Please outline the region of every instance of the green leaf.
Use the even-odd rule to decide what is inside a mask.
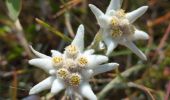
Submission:
[[[60,37],[64,40],[68,42],[71,42],[72,38],[71,40],[68,36],[66,36],[62,33],[57,30],[45,22],[37,18],[36,17],[36,21],[41,25],[47,28],[52,32],[56,34],[56,35]]]
[[[21,0],[4,0],[6,1],[6,5],[8,9],[8,14],[10,18],[14,21],[16,21],[17,20],[21,10],[21,4],[22,4]]]

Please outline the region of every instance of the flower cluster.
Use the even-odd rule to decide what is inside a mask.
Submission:
[[[35,50],[31,47],[31,48],[35,55],[36,55],[40,58],[33,59],[29,61],[29,64],[34,65],[44,70],[51,75],[51,76],[41,82],[35,86],[30,90],[30,94],[34,94],[42,91],[43,90],[52,88],[51,89],[51,93],[56,94],[65,88],[67,88],[66,91],[72,91],[68,93],[72,93],[76,92],[91,100],[96,100],[97,98],[93,92],[88,82],[91,77],[98,74],[108,71],[109,71],[119,66],[119,64],[115,63],[105,63],[108,61],[108,57],[101,55],[95,55],[93,49],[87,50],[84,51],[84,29],[83,25],[80,25],[78,29],[77,33],[74,39],[70,45],[66,47],[64,52],[63,54],[58,51],[54,50],[51,50],[52,54],[52,57],[47,56]]]
[[[141,7],[134,11],[127,13],[122,9],[120,8],[123,0],[111,0],[110,4],[107,9],[105,14],[100,9],[95,6],[91,4],[89,4],[90,9],[91,9],[95,16],[97,20],[100,27],[100,33],[102,36],[102,42],[103,40],[107,47],[107,50],[106,55],[109,55],[117,46],[119,44],[123,45],[129,48],[130,49],[143,60],[147,60],[146,56],[135,46],[133,42],[134,40],[143,39],[147,39],[150,37],[145,32],[138,29],[132,24],[135,20],[145,13],[148,8],[148,6],[145,6]]]
[[[51,50],[52,56],[48,56],[41,53],[35,50],[31,47],[32,52],[40,58],[33,59],[29,60],[29,64],[36,66],[42,69],[47,72],[50,76],[35,86],[31,89],[29,94],[35,94],[47,89],[51,89],[51,93],[56,94],[65,88],[68,95],[73,95],[75,92],[85,97],[90,100],[97,100],[97,98],[89,84],[89,79],[95,75],[109,71],[119,66],[119,64],[115,63],[108,63],[108,56],[114,49],[119,44],[124,45],[130,49],[143,60],[147,59],[145,55],[136,47],[133,41],[139,39],[148,39],[149,36],[144,32],[136,28],[132,23],[139,17],[146,12],[148,7],[144,6],[134,11],[129,13],[125,13],[124,9],[120,9],[122,0],[111,0],[110,4],[107,9],[105,14],[95,6],[91,4],[88,5],[96,17],[100,28],[100,33],[102,37],[102,41],[106,44],[107,48],[106,56],[102,55],[97,55],[93,53],[96,52],[92,49],[84,49],[84,26],[82,25],[79,26],[76,35],[71,44],[66,47],[63,53],[55,50]]]

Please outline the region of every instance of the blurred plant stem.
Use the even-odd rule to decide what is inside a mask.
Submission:
[[[15,29],[17,36],[19,40],[19,43],[22,45],[29,57],[33,57],[33,56],[29,48],[29,45],[24,35],[23,29],[21,24],[20,23],[19,19],[18,19],[14,22],[15,28]]]
[[[35,20],[41,25],[49,30],[54,33],[61,38],[67,42],[71,42],[72,39],[71,39],[60,32],[45,22],[37,18]]]
[[[15,74],[15,73],[19,75],[24,74],[32,71],[28,70],[16,70],[14,71],[7,72],[3,71],[0,71],[0,77],[5,78],[10,77]]]
[[[137,84],[133,82],[128,82],[127,85],[128,87],[132,87],[137,88],[143,91],[147,94],[148,98],[148,100],[156,100],[152,94],[151,95],[151,91],[154,91],[144,86]]]
[[[17,73],[15,69],[13,75],[12,87],[13,87],[15,88],[11,88],[11,99],[13,100],[17,100],[17,83],[18,85],[17,78]]]
[[[117,84],[121,84],[122,80],[122,78],[120,78],[120,76],[118,76],[115,78],[102,89],[101,92],[98,93],[98,100],[103,100],[104,98],[110,90],[117,87]],[[140,65],[134,66],[121,73],[120,73],[121,77],[125,78],[124,79],[129,77],[130,76],[134,73],[136,73],[141,70],[145,68],[146,68],[146,66],[141,64]]]
[[[61,0],[61,1],[63,5],[59,8],[63,8],[52,17],[55,18],[62,15],[63,14],[77,5],[83,1],[84,0],[70,0],[69,2],[65,3],[64,0]]]
[[[66,12],[65,15],[65,24],[71,37],[74,38],[75,35],[72,27],[70,19],[70,15],[69,12]]]

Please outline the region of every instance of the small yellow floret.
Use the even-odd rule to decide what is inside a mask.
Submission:
[[[125,17],[125,10],[121,9],[117,11],[116,10],[116,15],[119,17]]]
[[[61,57],[54,57],[53,60],[54,63],[61,63],[63,60],[63,58]]]
[[[112,26],[117,26],[119,24],[119,20],[115,17],[113,17],[111,21]]]
[[[52,60],[55,66],[60,66],[63,62],[63,58],[58,56],[57,57],[53,57]]]
[[[73,73],[72,75],[71,73],[69,80],[69,84],[73,86],[78,86],[79,85],[81,80],[81,76],[77,73]]]
[[[111,35],[113,38],[117,37],[121,37],[123,33],[119,27],[113,27],[111,34]]]
[[[67,54],[74,57],[75,56],[78,54],[78,48],[77,47],[73,45],[70,45],[66,47],[65,50]]]
[[[60,68],[62,69],[57,70],[57,76],[62,79],[66,79],[68,77],[69,73],[70,72],[66,69],[64,68]]]
[[[79,57],[77,61],[79,66],[83,68],[87,65],[88,61],[86,57],[80,57],[80,59]]]

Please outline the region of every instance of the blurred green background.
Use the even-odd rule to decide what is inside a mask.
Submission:
[[[89,9],[88,4],[91,3],[95,5],[104,11],[111,0],[0,0],[0,100],[18,100],[22,99],[27,100],[38,100],[42,99],[51,100],[63,100],[64,91],[57,96],[50,96],[48,90],[40,93],[39,95],[29,96],[28,94],[30,88],[48,76],[44,71],[28,64],[28,60],[35,57],[29,49],[29,45],[32,45],[36,50],[48,55],[50,55],[50,50],[55,49],[62,51],[69,42],[67,38],[61,38],[61,36],[67,36],[72,39],[76,32],[77,27],[81,24],[84,24],[85,28],[85,45],[88,46],[92,41],[99,28],[96,20],[93,14]],[[170,91],[170,41],[169,37],[170,31],[170,0],[124,0],[122,8],[127,12],[132,11],[144,5],[150,6],[147,12],[135,22],[136,27],[145,31],[150,35],[150,39],[146,41],[137,41],[136,43],[139,48],[147,55],[148,59],[147,61],[142,61],[128,49],[122,46],[118,46],[111,56],[110,60],[118,63],[121,65],[117,71],[113,71],[96,76],[91,80],[91,84],[96,94],[103,100],[126,100],[168,100]],[[120,79],[117,83],[105,93],[101,92],[110,81],[114,81],[115,77]],[[130,70],[134,70],[128,75],[120,74]],[[41,19],[36,21],[36,18]]]

